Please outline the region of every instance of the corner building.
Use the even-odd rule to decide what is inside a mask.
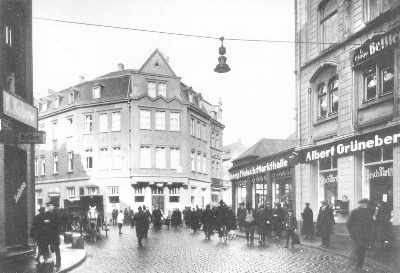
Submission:
[[[310,202],[312,209],[317,212],[321,200],[327,200],[335,208],[336,232],[347,233],[344,223],[348,220],[349,211],[358,206],[357,201],[366,197],[373,201],[387,203],[392,213],[392,222],[398,235],[400,228],[400,168],[399,126],[400,118],[399,107],[400,85],[400,2],[395,0],[296,0],[296,46],[296,89],[298,149],[300,161],[296,168],[296,197],[297,207],[303,208],[305,202]]]
[[[122,64],[118,64],[118,70],[88,81],[83,82],[59,92],[50,91],[49,95],[39,100],[39,127],[47,132],[47,143],[39,146],[35,162],[36,178],[36,205],[39,206],[52,199],[59,206],[73,211],[86,210],[89,205],[96,205],[108,218],[113,209],[131,208],[137,210],[138,206],[145,205],[150,208],[156,205],[166,212],[171,209],[197,206],[202,207],[211,202],[211,193],[212,181],[222,180],[222,139],[223,129],[221,104],[213,105],[209,103],[190,87],[182,83],[160,51],[155,50],[139,70],[125,69]]]

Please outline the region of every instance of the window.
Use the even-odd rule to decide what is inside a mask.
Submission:
[[[58,158],[58,154],[56,153],[54,153],[53,156],[53,174],[58,174],[59,170]]]
[[[72,172],[74,169],[74,154],[71,150],[69,153],[68,151],[68,172]]]
[[[198,138],[201,138],[201,123],[199,120],[197,123],[196,133],[196,137]]]
[[[109,159],[108,148],[106,147],[102,147],[104,148],[100,148],[99,160],[98,164],[100,169],[102,170],[106,170],[110,167],[108,165]]]
[[[148,96],[152,98],[155,98],[156,96],[156,83],[154,82],[150,82],[147,84],[148,92]]]
[[[196,170],[195,156],[195,152],[196,151],[192,150],[191,155],[191,170],[194,171]]]
[[[85,191],[84,187],[80,187],[79,190],[79,194],[80,196],[84,196],[85,195]]]
[[[202,139],[205,141],[207,141],[207,132],[208,134],[207,130],[207,126],[204,122],[203,125],[202,130],[203,128],[202,137],[203,135]]]
[[[152,187],[151,189],[151,193],[154,195],[155,194],[163,194],[163,188],[161,187]]]
[[[47,107],[48,105],[47,101],[42,101],[44,102],[39,103],[39,109],[42,113],[43,112],[47,111]]]
[[[76,196],[75,187],[67,187],[67,197],[70,198],[74,198]]]
[[[140,149],[140,167],[143,168],[151,168],[151,148],[148,146],[142,146]]]
[[[120,131],[121,129],[121,121],[120,112],[113,112],[111,115],[111,123],[112,123],[111,125],[112,129],[110,130],[115,131]]]
[[[193,94],[191,93],[188,94],[189,102],[192,103],[193,103]]]
[[[44,157],[42,157],[41,160],[41,176],[45,176],[46,174],[46,161]]]
[[[51,130],[52,140],[56,140],[57,138],[57,120],[53,120],[55,121],[52,121],[51,126]]]
[[[92,169],[93,167],[93,160],[92,149],[90,148],[88,149],[86,149],[85,152],[86,163],[85,168],[88,169]]]
[[[176,186],[174,187],[170,187],[168,188],[169,192],[169,195],[179,195],[180,193],[180,187],[176,187]]]
[[[38,176],[39,174],[39,167],[38,158],[35,158],[34,162],[34,166],[35,176]]]
[[[68,104],[73,104],[75,101],[75,96],[74,92],[70,92],[68,95]]]
[[[139,186],[135,186],[134,189],[134,194],[137,195],[143,195],[144,193],[144,187]]]
[[[169,196],[169,202],[172,203],[179,203],[180,197],[178,196]]]
[[[144,196],[135,196],[134,201],[138,203],[144,202]]]
[[[393,58],[385,57],[380,59],[381,61],[375,64],[370,65],[363,71],[364,85],[364,101],[368,102],[379,98],[379,96],[383,96],[388,94],[392,94],[394,89],[394,63]]]
[[[158,130],[165,130],[165,118],[166,114],[165,112],[157,111],[155,114],[155,129]]]
[[[179,170],[180,168],[180,149],[178,148],[171,148],[170,151],[170,165],[171,169],[174,169]]]
[[[202,167],[202,171],[205,175],[207,172],[207,156],[208,155],[204,154],[203,155],[202,161],[203,160]]]
[[[330,157],[328,158],[327,158],[319,160],[319,170],[322,171],[329,171],[336,170],[337,168],[337,157]]]
[[[201,173],[202,167],[201,152],[199,152],[197,153],[196,162],[196,169],[199,173],[200,171]]]
[[[151,129],[151,112],[147,110],[140,110],[140,129]]]
[[[57,96],[56,97],[54,100],[54,108],[58,108],[60,105],[61,97]]]
[[[338,94],[338,78],[339,77],[335,76],[331,78],[326,82],[322,82],[317,85],[318,107],[318,118],[321,119],[326,118],[331,115],[337,114],[339,105]]]
[[[108,195],[111,196],[118,196],[119,194],[119,187],[117,186],[109,186],[108,188],[107,186]]]
[[[392,161],[393,159],[393,146],[391,145],[387,145],[382,148],[370,149],[365,151],[364,154],[364,160],[365,164],[374,163],[379,163],[387,161]]]
[[[73,132],[73,117],[68,117],[66,120],[66,132],[67,136],[72,136]]]
[[[322,45],[322,51],[338,41],[338,31],[337,8],[337,0],[327,0],[322,2],[319,8],[320,14],[320,34]]]
[[[112,148],[112,169],[117,170],[117,169],[121,169],[122,163],[123,165],[122,158],[121,147],[117,146]]]
[[[180,113],[170,113],[170,130],[173,131],[179,131],[180,129]]]
[[[158,94],[158,96],[166,97],[167,96],[167,92],[166,85],[165,83],[159,83],[157,88]]]
[[[98,195],[99,191],[98,187],[94,186],[90,186],[86,188],[87,192],[87,195]]]
[[[91,114],[86,114],[84,117],[84,132],[87,134],[91,134],[93,130],[93,115]]]
[[[156,147],[155,155],[156,161],[156,168],[161,169],[166,168],[166,157],[165,148],[163,147]]]
[[[381,14],[387,11],[392,7],[393,7],[396,1],[397,0],[364,0],[364,11],[365,21],[369,21],[372,20],[377,17]]]
[[[102,132],[108,132],[108,114],[106,113],[102,113],[101,115],[100,113],[99,120],[99,131]]]
[[[194,118],[191,118],[191,123],[190,132],[192,136],[195,136],[195,125],[196,123]]]
[[[101,86],[95,86],[94,88],[93,86],[92,93],[92,97],[95,99],[97,99],[101,98]]]
[[[9,45],[7,46],[12,47],[13,36],[12,35],[12,28],[10,26],[6,25],[5,28],[5,41],[6,45]]]

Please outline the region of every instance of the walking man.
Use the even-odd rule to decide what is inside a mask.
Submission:
[[[313,223],[313,212],[311,208],[309,203],[305,203],[306,207],[305,206],[303,213],[301,214],[303,221],[301,233],[305,236],[305,239],[312,239],[314,230]]]
[[[252,209],[250,204],[247,204],[246,210],[245,221],[245,227],[246,235],[247,245],[252,246],[253,246],[254,242],[255,222],[255,214],[253,209]]]
[[[145,234],[147,231],[148,216],[143,212],[142,207],[139,206],[138,208],[138,212],[134,215],[134,220],[136,228],[136,234],[138,241],[139,246],[143,246],[142,243],[142,239],[144,238]]]
[[[40,257],[42,257],[44,262],[47,257],[48,257],[49,253],[47,236],[47,232],[44,226],[45,226],[45,209],[44,207],[40,207],[39,212],[34,218],[31,233],[32,238],[34,239],[38,247],[37,260],[40,265],[41,261]]]
[[[322,239],[321,247],[329,247],[330,243],[330,238],[333,228],[334,222],[335,224],[333,212],[329,205],[327,201],[322,201],[321,203],[322,205],[319,211],[317,222],[317,228],[318,232]]]
[[[289,209],[288,211],[288,215],[285,217],[285,221],[286,239],[286,246],[284,247],[288,248],[290,239],[291,239],[291,245],[293,249],[295,235],[296,237],[295,231],[297,227],[297,221],[295,216],[294,215],[293,210]]]
[[[55,267],[59,269],[61,267],[61,263],[60,246],[59,248],[60,242],[60,235],[59,237],[60,223],[57,214],[54,209],[55,207],[54,203],[49,202],[48,204],[47,202],[47,211],[44,216],[44,221],[46,228],[48,238],[48,242],[50,246],[51,251],[56,254],[56,262]]]
[[[122,225],[123,227],[125,217],[123,212],[122,211],[121,209],[117,216],[117,220],[119,232],[119,234],[122,234]]]
[[[367,199],[363,199],[359,201],[359,207],[355,209],[351,212],[350,217],[347,223],[347,227],[354,243],[355,252],[356,258],[356,263],[357,267],[362,268],[365,258],[365,254],[373,234],[373,219],[368,208],[369,200]]]

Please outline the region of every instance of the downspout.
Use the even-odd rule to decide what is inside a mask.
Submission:
[[[127,93],[128,114],[128,159],[129,171],[129,175],[130,185],[132,185],[132,177],[133,173],[132,166],[132,126],[131,122],[132,120],[131,116],[132,114],[131,95],[131,90],[133,93],[133,83],[132,78],[132,74],[129,79]]]

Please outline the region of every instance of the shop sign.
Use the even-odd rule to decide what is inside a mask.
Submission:
[[[239,171],[232,174],[232,178],[234,179],[238,179],[249,176],[263,173],[288,167],[288,160],[284,159],[280,159],[279,161],[273,161],[261,164],[258,165],[253,167],[240,170]]]
[[[337,177],[336,173],[333,173],[331,172],[322,176],[322,183],[325,184],[336,183],[337,181]]]
[[[373,179],[383,177],[392,177],[393,175],[393,169],[394,168],[390,167],[381,166],[373,170],[370,170],[369,175],[369,179]]]
[[[37,108],[27,103],[13,95],[3,90],[3,113],[8,116],[20,122],[30,126],[37,129],[37,123],[38,117]]]
[[[26,182],[23,182],[19,188],[18,188],[17,192],[14,196],[15,203],[17,204],[18,202],[21,198],[27,185],[26,186]]]
[[[44,131],[22,132],[9,131],[3,130],[4,131],[0,131],[0,143],[8,143],[29,144],[41,144],[45,143],[45,137],[46,135]]]
[[[328,148],[324,149],[318,149],[312,150],[307,152],[305,156],[305,162],[309,162],[321,159],[329,158],[335,156],[341,156],[356,152],[358,152],[383,146],[386,145],[396,144],[400,142],[400,133],[391,135],[381,136],[377,134],[373,137],[369,139],[365,140],[352,140],[348,143],[342,143],[336,144]]]
[[[400,27],[386,33],[377,35],[368,40],[360,47],[356,49],[353,58],[353,65],[356,66],[374,56],[390,48],[394,47],[400,43]]]

